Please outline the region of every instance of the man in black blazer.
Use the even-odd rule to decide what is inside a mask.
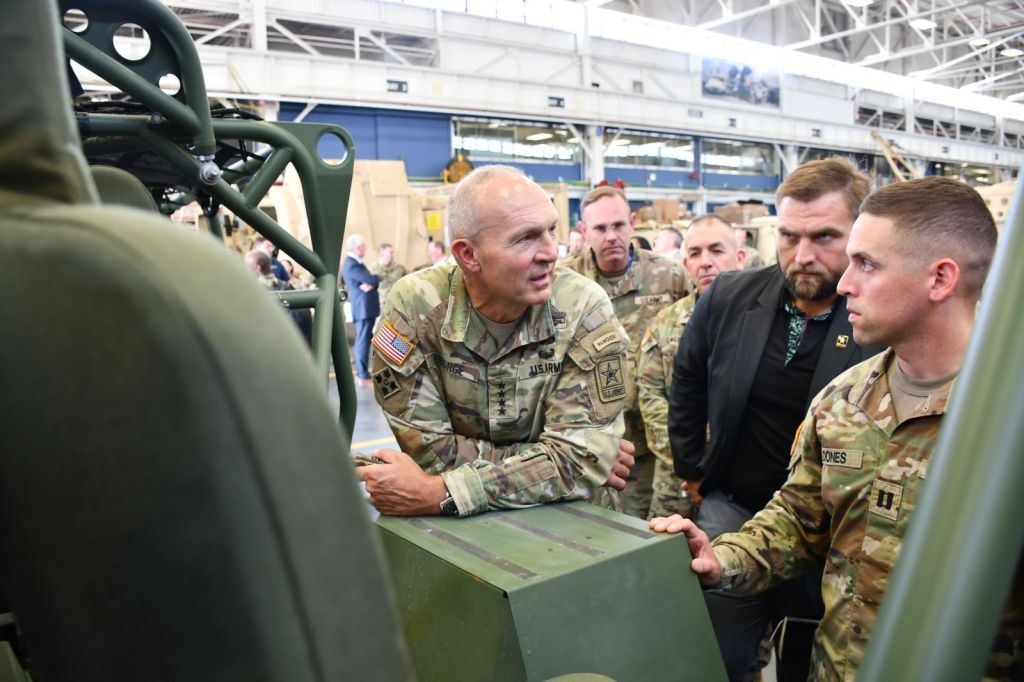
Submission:
[[[847,316],[845,299],[835,289],[848,263],[845,248],[851,227],[871,186],[851,162],[834,158],[807,163],[788,176],[777,191],[778,226],[778,264],[754,270],[722,274],[698,301],[676,354],[669,398],[669,433],[676,473],[683,479],[684,492],[700,505],[695,521],[711,537],[735,530],[762,508],[786,479],[791,442],[812,398],[836,375],[881,350],[856,346]],[[760,597],[747,599],[727,598],[708,593],[708,605],[731,680],[741,680],[750,674],[765,625],[786,616],[821,618],[820,575],[795,584],[784,584]],[[785,661],[780,661],[779,680],[806,679],[813,627],[786,638]],[[706,448],[706,427],[712,434]]]
[[[357,383],[364,385],[372,385],[368,367],[370,342],[374,323],[380,312],[380,307],[378,290],[379,278],[371,273],[362,261],[367,249],[364,238],[360,235],[351,235],[347,241],[348,252],[344,260],[342,272],[345,286],[349,294],[353,321],[356,331],[354,351],[356,368]]]

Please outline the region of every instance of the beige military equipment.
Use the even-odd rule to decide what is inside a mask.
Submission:
[[[530,307],[511,336],[499,347],[470,301],[460,268],[442,264],[409,275],[394,286],[373,339],[372,373],[378,400],[402,450],[414,458],[427,473],[442,475],[462,516],[497,508],[517,508],[566,499],[586,499],[612,507],[618,502],[613,490],[603,487],[615,461],[623,429],[622,412],[628,395],[634,393],[627,355],[628,340],[601,288],[567,269],[556,268],[550,301]]]
[[[689,293],[689,284],[681,264],[644,250],[631,249],[630,264],[625,274],[613,282],[603,277],[598,269],[592,249],[588,247],[577,257],[566,260],[564,265],[599,283],[611,299],[615,314],[629,337],[629,359],[634,373],[640,350],[640,344],[648,325],[657,313]],[[636,464],[631,471],[629,484],[622,495],[625,512],[645,519],[650,508],[655,461],[647,442],[636,394],[627,396],[625,416],[626,438],[636,445]]]

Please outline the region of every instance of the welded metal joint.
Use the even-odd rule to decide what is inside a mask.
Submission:
[[[199,178],[202,183],[208,185],[213,185],[220,179],[223,173],[222,169],[216,164],[212,155],[208,156],[200,155],[195,156],[201,163],[199,170]]]

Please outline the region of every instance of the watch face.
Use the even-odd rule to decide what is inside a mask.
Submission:
[[[447,516],[458,516],[458,508],[453,498],[449,496],[441,504],[441,514]]]

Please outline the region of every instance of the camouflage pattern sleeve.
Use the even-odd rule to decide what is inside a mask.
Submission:
[[[505,445],[456,433],[449,409],[457,409],[444,393],[443,369],[432,365],[423,349],[434,341],[417,337],[415,321],[426,316],[422,302],[409,302],[413,281],[405,278],[394,287],[378,331],[387,324],[413,348],[406,356],[385,357],[376,342],[372,370],[379,402],[402,450],[414,458],[427,473],[442,475],[462,517],[497,508],[520,508],[563,499],[592,499],[602,489],[614,463],[623,429],[622,409],[628,383],[626,334],[613,316],[609,300],[599,292],[585,287],[575,304],[580,307],[579,323],[563,359],[561,371],[551,390],[536,398],[544,402],[535,431],[538,436]],[[479,388],[484,397],[481,412],[486,410],[486,387]]]
[[[668,435],[668,402],[667,393],[668,385],[663,366],[661,346],[664,342],[659,332],[663,316],[660,312],[646,332],[640,345],[640,350],[637,362],[637,380],[638,402],[646,432],[648,445],[657,458],[671,466],[672,456]]]
[[[782,581],[801,575],[807,566],[823,564],[830,540],[830,519],[822,499],[820,446],[815,429],[815,407],[813,403],[807,416],[798,430],[793,446],[789,478],[767,505],[737,532],[720,536],[714,542],[715,553],[722,565],[723,577],[720,588],[735,594],[748,595],[758,594]]]

